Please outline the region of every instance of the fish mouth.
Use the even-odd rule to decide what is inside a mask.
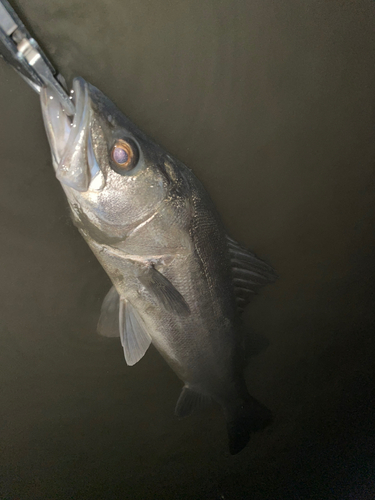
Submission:
[[[71,93],[71,98],[75,107],[75,113],[71,116],[66,113],[55,92],[51,87],[44,87],[41,91],[41,104],[44,123],[51,150],[53,164],[58,180],[64,185],[79,191],[86,191],[90,188],[97,190],[104,187],[104,178],[95,156],[91,132],[91,110],[88,84],[82,77],[76,77],[73,82]]]

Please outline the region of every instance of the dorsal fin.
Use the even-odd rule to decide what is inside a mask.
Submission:
[[[275,282],[278,276],[274,269],[227,235],[227,241],[232,267],[233,279],[238,307],[238,311],[242,312],[254,294],[256,294],[261,287]]]

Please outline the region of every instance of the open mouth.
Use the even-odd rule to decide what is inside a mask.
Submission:
[[[75,113],[72,117],[67,115],[53,90],[47,86],[41,90],[41,103],[44,122],[51,149],[53,162],[57,177],[61,183],[78,191],[86,191],[90,188],[98,190],[103,187],[104,178],[97,162],[93,148],[90,126],[91,110],[88,86],[83,78],[74,78],[71,95],[75,108]]]

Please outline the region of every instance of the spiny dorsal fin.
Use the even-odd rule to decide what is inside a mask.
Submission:
[[[254,294],[256,294],[261,287],[274,282],[279,277],[274,269],[257,257],[251,252],[247,250],[234,240],[227,235],[227,241],[232,267],[233,279],[238,307],[238,311],[242,312]]]

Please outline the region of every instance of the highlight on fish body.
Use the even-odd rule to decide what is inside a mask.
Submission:
[[[144,134],[101,92],[81,78],[76,78],[73,83],[72,101],[76,113],[67,115],[52,86],[41,89],[41,106],[55,172],[68,199],[74,223],[114,284],[104,299],[98,325],[98,333],[108,337],[120,336],[126,362],[131,366],[139,361],[152,343],[184,384],[174,412],[182,417],[211,400],[221,405],[227,424],[230,453],[235,454],[245,447],[252,432],[269,425],[272,412],[249,395],[243,374],[244,363],[240,330],[240,315],[251,298],[261,287],[275,281],[277,275],[271,267],[228,236],[212,202],[202,185],[190,170]]]

